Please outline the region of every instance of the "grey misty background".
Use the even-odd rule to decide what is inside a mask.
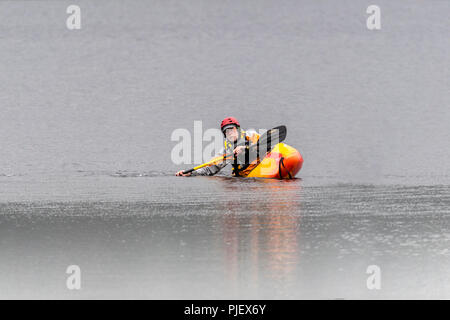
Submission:
[[[176,143],[169,140],[172,131],[178,128],[193,130],[193,120],[202,120],[204,129],[215,128],[224,116],[235,115],[246,128],[267,128],[281,124],[288,126],[287,143],[299,149],[306,161],[298,176],[315,183],[329,182],[434,184],[449,182],[450,63],[449,1],[375,1],[381,8],[382,30],[369,32],[366,27],[366,8],[374,1],[245,1],[237,3],[227,1],[76,1],[81,8],[82,30],[71,31],[65,28],[67,1],[0,1],[0,149],[0,174],[16,176],[23,175],[74,175],[82,171],[114,173],[118,170],[138,172],[153,171],[171,173],[179,168],[170,160],[170,152]]]

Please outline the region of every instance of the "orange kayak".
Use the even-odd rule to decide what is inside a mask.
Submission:
[[[303,163],[303,159],[299,151],[292,147],[283,143],[278,143],[255,168],[246,175],[246,177],[273,178],[284,179],[289,179],[294,178],[301,168]]]

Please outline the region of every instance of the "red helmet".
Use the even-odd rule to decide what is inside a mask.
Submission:
[[[230,127],[234,126],[239,128],[240,126],[239,122],[235,118],[231,117],[226,117],[221,123],[221,128],[222,132],[223,132]]]

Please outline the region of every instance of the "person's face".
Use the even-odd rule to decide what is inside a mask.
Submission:
[[[225,130],[225,133],[226,139],[232,142],[235,142],[238,138],[238,131],[236,127],[232,127]]]

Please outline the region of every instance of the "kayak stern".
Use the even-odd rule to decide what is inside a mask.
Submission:
[[[285,179],[289,179],[294,178],[301,168],[303,163],[303,159],[299,151],[292,147],[283,143],[278,143],[266,156],[246,177],[272,178]]]

